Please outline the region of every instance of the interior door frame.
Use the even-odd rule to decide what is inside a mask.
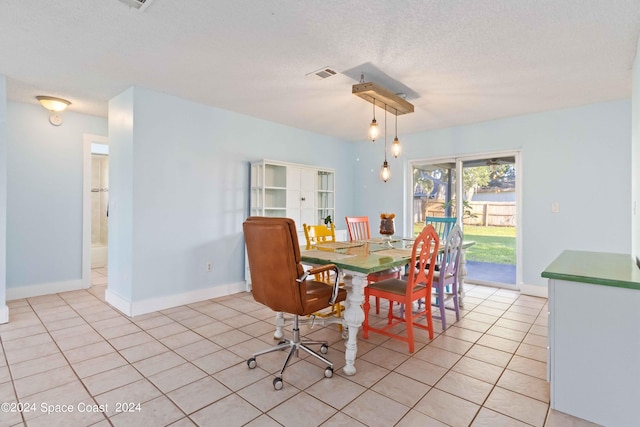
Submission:
[[[521,149],[512,150],[487,152],[462,155],[457,155],[409,160],[405,178],[405,187],[407,191],[405,197],[404,222],[404,235],[413,236],[413,171],[416,164],[456,163],[456,195],[463,194],[462,168],[465,161],[513,156],[515,160],[516,176],[516,248],[516,279],[515,290],[520,290],[523,280],[522,264],[523,258],[523,237],[522,232],[524,221],[522,213],[523,165],[522,158],[523,154]],[[461,216],[463,212],[462,203],[462,197],[456,197],[456,210],[460,224],[464,227],[461,220]],[[513,286],[496,283],[491,286],[514,289]]]
[[[82,193],[83,197],[82,210],[82,279],[81,277],[82,288],[87,289],[91,286],[91,175],[92,163],[91,159],[92,149],[92,144],[95,143],[108,145],[108,138],[104,136],[89,134],[83,134],[83,180]]]

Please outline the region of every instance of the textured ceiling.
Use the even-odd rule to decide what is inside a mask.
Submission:
[[[351,85],[357,83],[361,69],[366,78],[394,90],[399,86],[415,106],[415,113],[398,118],[399,135],[522,114],[631,97],[631,71],[640,32],[640,5],[637,0],[402,0],[326,0],[319,2],[308,0],[156,0],[142,13],[116,0],[0,0],[0,74],[7,76],[8,100],[36,104],[35,95],[60,96],[73,102],[69,110],[106,117],[108,100],[134,84],[179,97],[322,134],[349,140],[365,140],[367,122],[371,120],[371,105],[351,94]],[[305,75],[328,65],[339,73],[321,81]]]

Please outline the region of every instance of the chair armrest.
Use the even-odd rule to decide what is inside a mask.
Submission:
[[[329,303],[331,305],[335,304],[338,295],[339,287],[340,275],[340,271],[338,267],[334,264],[327,264],[320,266],[314,267],[307,271],[306,274],[315,274],[331,270],[335,271],[335,281],[333,287],[333,289]]]

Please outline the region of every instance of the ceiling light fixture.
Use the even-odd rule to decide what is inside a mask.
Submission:
[[[391,151],[396,159],[399,155],[401,151],[400,143],[397,134],[397,113],[396,111],[395,122],[395,137],[393,141]]]
[[[368,134],[369,138],[372,142],[376,142],[375,141],[379,135],[379,129],[378,124],[375,118],[375,98],[373,101],[373,119],[369,126]]]
[[[401,115],[415,112],[414,111],[414,106],[399,95],[394,93],[383,87],[371,82],[364,82],[364,76],[362,75],[360,83],[352,86],[352,93],[357,96],[369,102],[373,103],[378,102],[385,105],[385,110],[386,110],[397,115]]]
[[[72,103],[65,99],[55,97],[47,96],[36,96],[36,98],[40,103],[43,107],[52,112],[49,118],[50,123],[55,126],[59,126],[62,124],[62,120],[61,116],[57,113],[65,110]]]
[[[385,106],[385,124],[384,147],[384,161],[381,169],[380,176],[383,182],[387,182],[390,178],[391,174],[389,165],[387,161],[386,155],[386,151],[387,131],[386,133],[387,125],[387,119],[386,121],[387,116],[387,112],[386,105]]]

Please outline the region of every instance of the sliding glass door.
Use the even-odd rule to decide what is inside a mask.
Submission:
[[[411,161],[412,184],[411,205],[408,209],[411,213],[414,236],[424,227],[426,217],[456,217],[463,226],[465,241],[472,241],[476,243],[466,251],[466,281],[470,283],[485,284],[506,287],[517,287],[518,282],[518,223],[519,155],[515,152],[445,159],[418,161]]]

